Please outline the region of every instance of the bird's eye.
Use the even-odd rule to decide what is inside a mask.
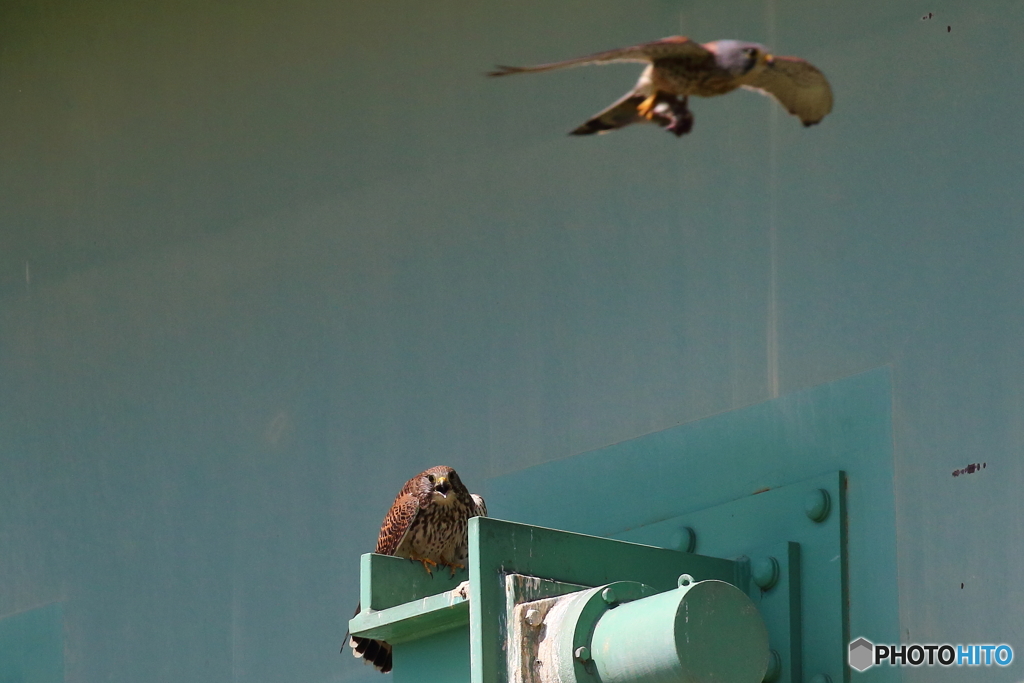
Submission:
[[[435,479],[434,475],[430,474],[427,476],[428,480],[432,485],[435,481]]]
[[[756,48],[747,48],[745,51],[747,55],[753,57],[757,55],[758,51]]]

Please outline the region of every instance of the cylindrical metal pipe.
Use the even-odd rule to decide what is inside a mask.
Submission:
[[[709,580],[619,605],[603,614],[596,625],[591,642],[590,653],[601,683],[760,683],[768,663],[769,653],[767,631],[755,605],[742,591],[725,582]]]

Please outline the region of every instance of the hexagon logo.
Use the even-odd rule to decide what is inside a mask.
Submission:
[[[849,666],[861,673],[873,665],[873,643],[861,637],[849,644]]]

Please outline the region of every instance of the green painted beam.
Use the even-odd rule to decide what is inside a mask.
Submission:
[[[394,644],[425,637],[465,625],[469,622],[468,586],[462,588],[423,598],[379,611],[373,610],[363,610],[349,621],[349,631],[354,635],[384,640]]]
[[[360,569],[360,604],[362,610],[383,610],[426,597],[455,589],[459,584],[468,579],[467,569],[457,570],[453,577],[447,568],[437,568],[429,575],[420,563],[396,557],[368,553],[361,556]]]

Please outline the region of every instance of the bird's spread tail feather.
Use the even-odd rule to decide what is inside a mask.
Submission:
[[[389,673],[392,668],[392,647],[388,642],[355,636],[347,633],[345,641],[351,649],[354,657],[363,659],[365,664],[371,664],[382,673]],[[357,606],[355,614],[360,612],[361,607]],[[344,653],[344,644],[340,650]]]
[[[392,647],[388,642],[353,636],[349,636],[348,643],[354,657],[363,659],[367,664],[371,664],[382,673],[389,673],[392,668]]]

